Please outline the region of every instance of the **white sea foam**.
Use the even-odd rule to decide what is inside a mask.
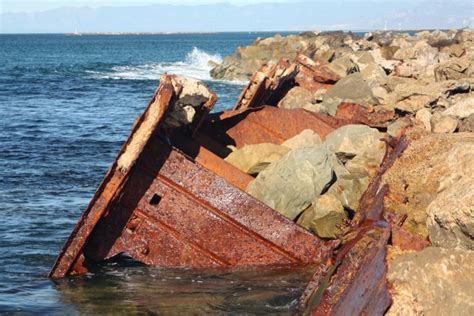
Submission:
[[[185,61],[155,63],[151,63],[134,66],[114,66],[110,71],[100,72],[90,71],[94,77],[104,79],[117,79],[140,80],[154,80],[159,79],[160,75],[165,73],[178,75],[201,80],[212,80],[210,73],[212,66],[209,62],[218,63],[222,63],[222,57],[218,54],[210,54],[195,47],[186,56]],[[237,84],[244,84],[241,82],[234,82]]]

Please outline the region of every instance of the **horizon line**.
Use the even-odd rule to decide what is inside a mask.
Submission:
[[[156,32],[152,31],[136,32],[93,32],[27,32],[23,33],[19,32],[0,32],[0,35],[59,35],[82,36],[90,36],[105,35],[109,36],[132,35],[170,35],[203,34],[212,34],[235,33],[287,33],[324,32],[348,32],[346,33],[354,32],[358,33],[377,32],[407,32],[430,31],[440,31],[461,30],[472,29],[470,25],[465,27],[451,28],[418,28],[396,29],[367,29],[363,30],[341,29],[310,30],[246,30],[238,31],[240,30],[232,31],[175,31],[160,31]]]

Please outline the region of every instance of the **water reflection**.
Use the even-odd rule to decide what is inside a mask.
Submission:
[[[122,258],[120,260],[102,265],[87,275],[76,277],[69,277],[55,282],[63,304],[72,305],[82,314],[158,314],[162,315],[205,314],[255,314],[296,315],[300,314],[297,302],[315,267],[305,267],[295,268],[285,267],[244,271],[201,271],[160,269],[143,266]]]

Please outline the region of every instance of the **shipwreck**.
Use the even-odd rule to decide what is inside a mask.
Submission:
[[[330,88],[339,78],[322,64],[315,62],[301,54],[293,61],[283,60],[272,66],[265,66],[253,76],[242,92],[233,110],[210,113],[218,97],[201,82],[163,74],[159,85],[146,109],[136,121],[129,136],[60,253],[50,273],[52,279],[86,273],[90,266],[123,253],[149,266],[199,269],[203,268],[256,267],[284,265],[295,266],[313,264],[317,267],[300,301],[301,310],[307,313],[324,315],[383,314],[391,303],[386,280],[386,246],[390,241],[392,231],[403,219],[384,214],[383,199],[389,188],[381,185],[381,177],[408,145],[404,136],[386,139],[385,157],[360,201],[358,211],[345,228],[343,238],[323,240],[245,192],[245,188],[253,178],[223,159],[229,154],[229,146],[241,147],[262,142],[279,144],[309,128],[323,139],[332,131],[341,126],[357,123],[384,129],[395,114],[391,111],[370,109],[353,103],[341,104],[335,116],[315,113],[302,109],[281,109],[275,105],[296,84],[312,91]]]

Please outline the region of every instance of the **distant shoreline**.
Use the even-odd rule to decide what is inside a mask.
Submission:
[[[347,32],[357,33],[380,32],[410,33],[424,31],[433,31],[437,30],[442,31],[449,31],[449,29],[443,29],[391,29],[385,30],[381,29],[363,30],[273,30],[251,31],[216,31],[194,32],[70,32],[48,33],[0,33],[0,35],[57,35],[80,36],[120,36],[124,35],[128,36],[133,35],[137,36],[148,35],[195,35],[237,33],[293,33],[316,32]],[[465,28],[456,28],[456,30],[467,29],[471,29],[467,27]]]

